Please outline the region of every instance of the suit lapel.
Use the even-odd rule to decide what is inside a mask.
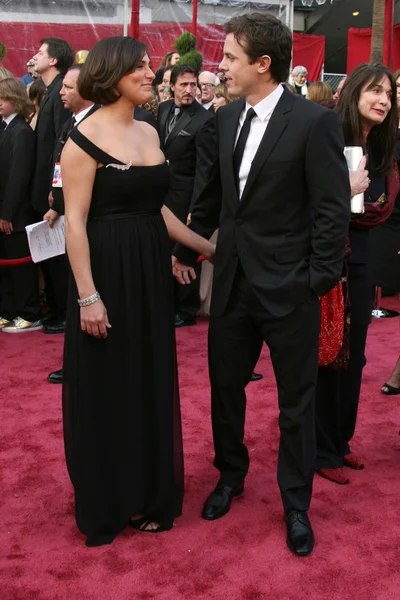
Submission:
[[[220,153],[221,177],[229,188],[229,197],[233,197],[238,204],[239,198],[237,190],[233,168],[233,154],[240,116],[245,106],[245,101],[241,99],[232,104],[229,109],[232,110],[232,114],[228,114],[224,115],[225,119],[225,124],[221,122],[221,130],[219,134]],[[218,111],[217,118],[218,120]]]
[[[291,111],[293,99],[291,92],[285,89],[275,108],[268,124],[265,132],[252,163],[250,171],[242,196],[240,204],[242,205],[246,198],[252,185],[256,179],[260,171],[264,164],[268,159],[276,144],[283,133],[287,125],[286,113]]]
[[[192,120],[192,111],[186,109],[178,120],[176,124],[172,130],[165,145],[167,147]]]
[[[5,142],[9,135],[12,128],[16,126],[18,123],[20,119],[19,115],[17,115],[10,123],[6,128],[5,130],[1,131],[0,142],[0,146]]]
[[[171,105],[173,101],[171,100],[165,103],[165,107],[166,108],[162,107],[164,110],[160,110],[159,113],[159,135],[161,142],[161,146],[162,148],[166,145],[164,144],[165,138],[165,133],[166,123],[168,116],[170,112]],[[161,109],[161,105],[160,108]]]

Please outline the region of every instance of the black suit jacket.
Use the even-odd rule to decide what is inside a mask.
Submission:
[[[21,116],[17,115],[10,123],[6,129],[0,131],[0,218],[12,221],[14,231],[23,231],[25,226],[33,222],[33,215],[30,200],[30,189],[35,161],[35,143],[34,132]]]
[[[198,200],[192,212],[192,229],[204,236],[209,236],[220,225],[215,262],[211,315],[219,316],[223,313],[227,304],[239,261],[247,278],[259,300],[267,311],[278,317],[287,315],[313,294],[324,295],[333,287],[341,275],[350,218],[350,188],[348,170],[343,153],[344,141],[338,116],[333,112],[311,102],[307,102],[285,89],[272,115],[253,162],[241,200],[236,189],[232,158],[239,118],[245,104],[243,99],[218,110],[216,116],[219,141],[219,169],[215,173],[203,195]],[[193,263],[193,253],[183,248],[177,248],[174,252],[182,261]]]
[[[170,187],[164,203],[182,222],[186,222],[187,216],[204,189],[209,179],[217,161],[217,153],[215,123],[215,116],[206,110],[196,101],[184,110],[165,144],[165,134],[166,124],[174,101],[170,100],[160,104],[158,118],[158,130],[162,149],[169,164],[170,176]]]
[[[147,110],[140,106],[136,106],[135,108],[134,115],[134,119],[139,121],[143,121],[146,122],[151,125],[156,129],[157,129],[157,124],[154,115]]]
[[[70,112],[70,117],[63,125],[56,141],[53,154],[51,175],[50,182],[53,198],[53,202],[52,209],[60,214],[64,214],[64,204],[63,189],[61,188],[52,187],[53,176],[55,164],[60,161],[62,151],[71,131],[73,115]],[[96,112],[100,108],[100,104],[95,104],[87,113],[81,122]]]
[[[33,180],[31,197],[33,208],[40,213],[45,213],[49,209],[48,198],[53,166],[53,158],[54,146],[58,135],[64,123],[72,115],[69,111],[65,109],[60,97],[60,92],[64,76],[60,73],[48,87],[40,108],[35,132],[36,134],[36,160]]]

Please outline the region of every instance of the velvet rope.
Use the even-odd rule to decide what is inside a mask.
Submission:
[[[28,256],[26,257],[14,259],[0,259],[0,267],[9,267],[23,265],[32,262],[32,256]]]

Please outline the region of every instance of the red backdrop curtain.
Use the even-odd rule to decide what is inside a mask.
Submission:
[[[17,76],[21,76],[26,73],[26,63],[32,57],[39,47],[39,40],[45,37],[59,37],[66,40],[77,50],[85,49],[90,50],[94,43],[103,38],[122,34],[122,25],[108,25],[33,23],[28,24],[15,22],[7,23],[1,22],[0,27],[0,40],[7,46],[8,53],[2,65],[11,70]],[[302,65],[309,70],[309,80],[313,81],[319,78],[324,61],[325,47],[325,36],[305,35],[294,33],[293,66]],[[140,28],[140,39],[148,44],[155,69],[159,65],[165,53],[172,49],[174,41],[184,29],[190,30],[191,24],[142,24]],[[198,48],[204,58],[203,68],[215,70],[222,57],[222,52],[224,35],[222,26],[199,24],[197,32]]]
[[[349,73],[359,64],[363,62],[369,62],[371,47],[371,29],[361,29],[351,28],[348,33],[347,73]],[[400,68],[400,24],[394,26],[393,31],[392,64],[392,69],[396,70]]]

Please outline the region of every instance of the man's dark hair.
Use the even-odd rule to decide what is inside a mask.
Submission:
[[[65,74],[72,65],[74,61],[74,51],[70,44],[64,40],[59,38],[45,38],[40,40],[40,44],[48,44],[47,53],[49,57],[57,59],[56,69],[61,73]]]
[[[190,65],[185,65],[184,64],[173,67],[171,71],[171,76],[170,83],[171,85],[175,85],[178,78],[181,75],[188,74],[186,73],[193,74],[196,78],[197,80],[198,76],[198,72],[194,67]]]
[[[81,71],[82,67],[83,67],[83,63],[77,63],[79,64],[74,64],[67,70],[69,71],[73,70],[77,70]]]
[[[226,34],[232,33],[237,43],[243,48],[249,59],[250,64],[254,64],[262,55],[268,55],[271,59],[271,65],[270,70],[272,78],[278,83],[286,81],[289,75],[292,47],[292,35],[288,27],[278,19],[271,15],[262,13],[250,13],[241,16],[235,17],[230,20],[225,24],[224,29]]]
[[[111,105],[121,97],[116,87],[118,83],[124,76],[138,68],[147,52],[146,44],[127,36],[118,36],[104,39],[95,44],[90,51],[86,61],[82,66],[78,81],[78,90],[82,98],[103,105]]]
[[[383,173],[389,173],[392,168],[393,154],[396,141],[398,126],[398,112],[396,98],[396,81],[390,69],[382,65],[362,63],[355,68],[347,78],[341,92],[336,109],[341,119],[346,146],[362,146],[366,152],[372,155],[377,164],[377,169]],[[382,123],[373,127],[368,136],[367,144],[365,144],[364,137],[363,118],[359,111],[359,100],[363,90],[371,90],[382,82],[386,76],[391,84],[391,109]]]

